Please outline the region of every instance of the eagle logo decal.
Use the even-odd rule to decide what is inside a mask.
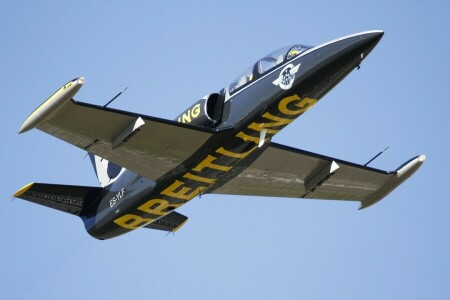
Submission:
[[[292,65],[294,64],[289,64],[283,68],[279,75],[279,76],[274,82],[273,80],[273,84],[280,87],[281,89],[286,90],[290,89],[292,86],[295,78],[295,74],[296,74],[301,64],[301,63],[296,66]]]

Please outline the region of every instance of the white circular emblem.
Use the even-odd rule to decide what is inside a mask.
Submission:
[[[278,78],[274,81],[273,82],[274,85],[279,86],[282,90],[287,90],[291,88],[293,84],[295,79],[295,75],[297,72],[301,64],[297,64],[299,65],[295,66],[292,64],[287,64],[281,71]]]

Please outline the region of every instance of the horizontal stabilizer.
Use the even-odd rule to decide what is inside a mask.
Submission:
[[[177,231],[179,228],[185,224],[188,218],[189,217],[187,217],[175,211],[172,212],[151,223],[143,227],[144,228],[160,230],[164,231],[173,232]]]
[[[85,206],[97,200],[104,189],[97,187],[63,185],[35,183],[30,183],[14,194],[14,197],[19,198],[42,205],[68,213],[79,216]]]

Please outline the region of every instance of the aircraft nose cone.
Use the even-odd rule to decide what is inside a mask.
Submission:
[[[347,55],[351,53],[362,54],[361,58],[365,58],[370,52],[378,43],[381,39],[384,34],[384,32],[380,30],[374,30],[352,35],[335,41],[329,45],[330,50],[338,56],[343,55]]]
[[[384,34],[384,32],[380,30],[375,30],[377,31],[373,31],[365,33],[360,34],[354,43],[358,45],[364,53],[365,52],[370,52],[377,44],[380,41]]]
[[[303,58],[298,76],[297,85],[299,89],[302,89],[304,94],[308,93],[309,97],[316,98],[320,98],[328,92],[353,70],[360,67],[361,63],[373,49],[383,36],[384,32],[379,30],[373,30],[359,33],[343,37],[312,48]]]
[[[384,31],[380,30],[371,30],[373,31],[364,32],[359,35],[362,39],[371,40],[378,42],[382,37],[384,35]]]
[[[384,32],[379,30],[374,30],[351,35],[330,42],[320,47],[315,51],[317,59],[316,67],[319,72],[328,70],[328,72],[346,74],[356,67],[360,65],[361,61],[367,57],[383,36]]]

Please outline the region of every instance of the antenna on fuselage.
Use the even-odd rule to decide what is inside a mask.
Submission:
[[[389,146],[387,147],[382,151],[380,152],[372,158],[365,164],[363,165],[366,166],[382,154],[389,148]]]
[[[108,102],[102,107],[105,108],[117,98],[124,92],[129,88],[127,87],[124,89],[115,96]]]

